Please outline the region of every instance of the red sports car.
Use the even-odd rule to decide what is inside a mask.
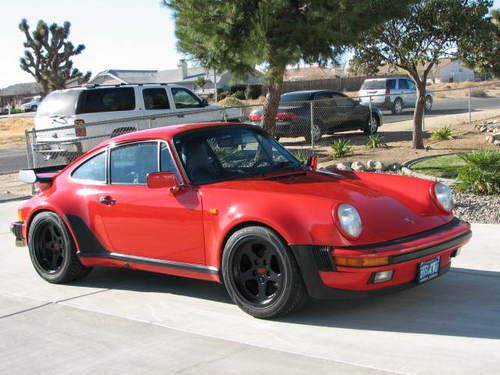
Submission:
[[[305,166],[258,126],[210,123],[166,127],[131,133],[108,140],[63,168],[50,168],[20,171],[20,179],[37,184],[39,193],[19,207],[19,221],[11,225],[19,243],[28,245],[33,266],[42,278],[53,283],[66,283],[86,276],[93,266],[123,267],[208,280],[223,283],[234,302],[246,312],[258,318],[271,318],[289,313],[301,306],[308,296],[316,298],[347,298],[406,287],[433,279],[449,269],[451,260],[471,237],[470,224],[453,217],[451,192],[445,185],[425,180],[386,174],[317,170],[314,156]]]

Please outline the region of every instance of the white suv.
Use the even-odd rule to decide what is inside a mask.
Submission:
[[[393,114],[401,114],[404,108],[413,107],[415,106],[417,96],[415,82],[408,78],[396,77],[386,78],[366,79],[363,83],[358,93],[361,103],[369,105],[371,99],[371,104],[383,109],[391,110]],[[432,108],[433,100],[432,92],[426,91],[425,111],[429,112]]]
[[[62,153],[79,154],[87,151],[106,138],[133,131],[154,127],[184,123],[220,121],[227,119],[228,113],[222,106],[212,106],[185,87],[171,84],[136,84],[132,85],[118,85],[114,86],[94,85],[54,91],[45,97],[39,106],[35,119],[36,138],[35,143],[36,151],[52,158]],[[230,118],[238,118],[233,109]]]

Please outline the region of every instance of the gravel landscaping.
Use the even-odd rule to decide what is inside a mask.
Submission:
[[[480,196],[468,193],[454,192],[455,207],[454,212],[456,216],[466,221],[473,223],[477,223],[500,224],[500,196]]]

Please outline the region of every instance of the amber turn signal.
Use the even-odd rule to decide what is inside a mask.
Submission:
[[[371,267],[387,265],[389,261],[387,256],[383,257],[335,257],[335,263],[337,266],[356,267]]]

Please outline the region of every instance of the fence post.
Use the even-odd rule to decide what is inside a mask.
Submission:
[[[369,119],[370,123],[369,126],[371,129],[372,119],[372,97],[370,94],[369,99],[369,105],[370,117],[370,121]],[[361,101],[361,98],[360,99]]]
[[[151,129],[152,127],[152,120],[150,117],[148,120],[148,128]]]
[[[224,107],[223,110],[223,122],[227,122],[227,114],[226,107]]]
[[[468,90],[468,117],[469,125],[472,121],[471,116],[471,87],[469,87]]]
[[[314,111],[313,105],[314,107],[314,103],[312,100],[310,103],[310,126],[311,144],[311,148],[314,149],[314,132],[313,128],[314,124],[314,114],[313,109]]]

